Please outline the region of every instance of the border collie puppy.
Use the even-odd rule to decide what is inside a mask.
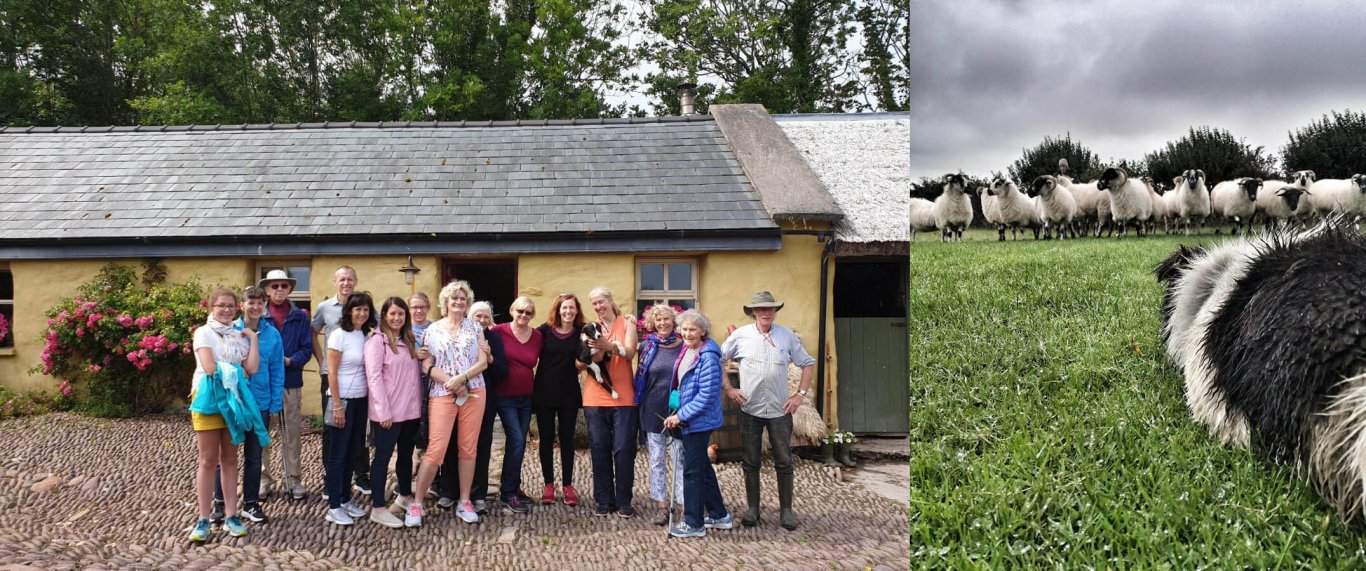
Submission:
[[[1366,482],[1366,236],[1348,230],[1340,219],[1332,219],[1302,235],[1283,232],[1227,241],[1207,250],[1181,247],[1155,269],[1159,281],[1166,283],[1162,308],[1164,339],[1169,357],[1184,375],[1186,400],[1194,419],[1224,444],[1250,450],[1263,459],[1292,467],[1300,477],[1305,477],[1346,522],[1365,514],[1363,487]]]
[[[614,388],[605,363],[600,364],[593,361],[593,357],[598,354],[599,350],[590,348],[587,344],[588,339],[605,339],[606,333],[601,324],[594,322],[585,324],[582,328],[581,333],[582,348],[578,360],[587,364],[587,369],[591,377],[610,393],[613,399],[619,398],[618,392]]]

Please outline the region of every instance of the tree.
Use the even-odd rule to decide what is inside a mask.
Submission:
[[[1188,169],[1198,169],[1203,170],[1209,183],[1245,176],[1271,178],[1274,172],[1274,158],[1263,155],[1263,147],[1252,148],[1226,130],[1203,126],[1190,128],[1189,133],[1180,139],[1168,142],[1164,148],[1147,154],[1144,159],[1154,180],[1167,184]]]
[[[1290,142],[1282,151],[1282,163],[1286,172],[1291,173],[1301,170],[1313,170],[1318,178],[1348,178],[1355,174],[1366,173],[1366,113],[1354,113],[1349,109],[1342,113],[1334,111],[1298,130],[1289,134]]]
[[[698,84],[697,77],[716,78],[720,85],[700,103],[760,103],[773,113],[816,112],[839,112],[860,108],[857,63],[847,44],[854,30],[852,0],[646,0],[646,26],[657,38],[644,43],[639,55],[662,70],[646,77],[656,93],[684,78]]]
[[[909,111],[909,68],[910,64],[909,47],[909,13],[904,3],[881,0],[866,0],[856,11],[857,20],[861,24],[864,43],[861,71],[866,88],[874,97],[876,103],[873,107],[886,111]]]
[[[1027,184],[1039,175],[1051,175],[1057,173],[1059,159],[1068,160],[1069,171],[1079,175],[1076,179],[1080,182],[1090,180],[1101,171],[1100,162],[1096,154],[1078,142],[1071,139],[1069,133],[1060,138],[1046,136],[1041,143],[1030,149],[1022,149],[1022,157],[1014,162],[1007,170],[1010,177],[1022,185]]]

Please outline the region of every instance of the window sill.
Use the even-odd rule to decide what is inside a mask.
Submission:
[[[0,357],[9,356],[13,356],[15,353],[15,349],[12,347],[5,348],[0,348]]]

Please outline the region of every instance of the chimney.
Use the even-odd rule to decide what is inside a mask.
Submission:
[[[679,93],[681,110],[679,115],[686,116],[697,114],[694,107],[697,85],[693,83],[682,83],[675,86]]]

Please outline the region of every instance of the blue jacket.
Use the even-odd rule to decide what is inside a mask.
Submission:
[[[272,414],[279,414],[283,407],[283,391],[285,383],[284,357],[281,334],[263,317],[258,324],[258,346],[260,358],[257,374],[248,377],[247,382],[253,396],[260,410]],[[243,320],[239,318],[233,322],[235,326],[244,326]]]
[[[290,302],[291,309],[283,326],[275,323],[268,308],[261,320],[275,328],[281,334],[284,356],[291,360],[292,365],[285,368],[285,388],[299,388],[303,386],[302,377],[304,367],[313,356],[312,351],[313,332],[307,313]]]
[[[707,338],[697,359],[682,377],[679,388],[680,398],[680,408],[676,415],[686,424],[682,431],[685,435],[717,429],[723,425],[722,392],[723,374],[720,357],[720,347],[712,340]]]

